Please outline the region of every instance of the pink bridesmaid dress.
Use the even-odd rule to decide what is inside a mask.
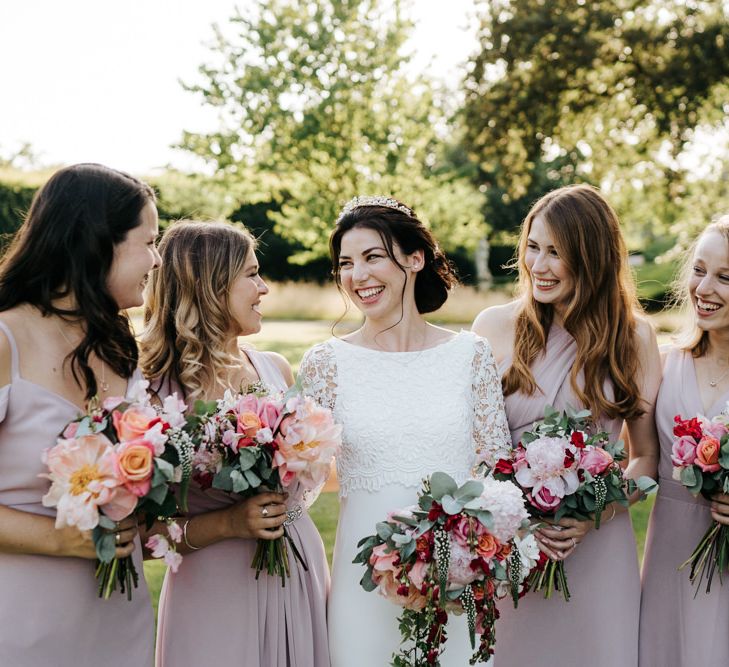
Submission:
[[[206,664],[266,667],[329,667],[326,613],[326,598],[329,585],[329,572],[322,540],[304,505],[303,492],[289,488],[288,506],[294,519],[287,529],[308,566],[307,573],[289,550],[290,577],[282,588],[281,578],[268,576],[264,571],[257,581],[251,566],[257,541],[240,539],[224,540],[185,555],[177,574],[167,570],[160,598],[157,637],[156,666],[161,667],[195,667]],[[191,516],[230,505],[237,500],[225,492],[192,486],[188,498]],[[279,369],[265,354],[246,350],[262,381],[274,390],[286,390],[286,383]]]
[[[102,665],[125,667],[148,667],[153,662],[154,620],[142,569],[139,541],[133,557],[141,579],[131,602],[117,592],[108,600],[98,599],[93,561],[79,558],[0,553],[0,665],[10,667],[98,667]],[[7,325],[0,321],[0,328],[7,338],[12,352],[11,383],[0,389],[0,504],[24,512],[54,516],[54,510],[43,506],[40,500],[49,488],[48,480],[38,476],[47,471],[41,460],[42,451],[53,446],[66,424],[78,416],[80,409],[61,396],[20,376],[18,352],[15,340]]]
[[[672,477],[671,455],[673,439],[674,416],[680,414],[683,419],[703,414],[711,419],[726,407],[729,391],[706,412],[702,406],[692,354],[675,348],[669,351],[665,359],[663,377],[656,404],[656,422],[660,444],[659,473],[659,490],[649,522],[643,563],[640,632],[640,667],[692,667],[696,665],[729,665],[729,577],[725,572],[723,586],[715,572],[710,594],[705,594],[705,582],[697,594],[689,579],[689,567],[678,572],[678,566],[687,559],[712,522],[708,503],[701,495],[697,498]]]
[[[557,591],[547,600],[541,592],[531,592],[521,599],[517,611],[507,599],[498,606],[502,616],[496,625],[495,667],[524,667],[529,664],[544,667],[576,667],[583,664],[592,667],[635,667],[638,662],[638,635],[640,596],[639,568],[632,525],[628,513],[620,513],[613,520],[590,532],[565,561],[565,569],[571,596],[567,603]],[[545,404],[559,410],[582,407],[571,388],[570,373],[576,357],[576,342],[562,327],[554,325],[550,330],[545,353],[532,364],[532,371],[542,391],[530,396],[518,392],[505,398],[506,411],[513,443],[518,443],[522,433],[530,429],[535,421],[543,418]],[[619,438],[622,420],[603,418],[598,425],[615,440]],[[500,369],[503,374],[512,360],[505,358]]]

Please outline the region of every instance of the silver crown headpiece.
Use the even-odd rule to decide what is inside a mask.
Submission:
[[[411,209],[392,198],[379,195],[377,196],[366,195],[362,196],[356,196],[346,203],[337,219],[338,224],[343,217],[355,209],[362,207],[371,207],[378,206],[390,208],[402,212],[410,217],[414,217],[414,213]]]

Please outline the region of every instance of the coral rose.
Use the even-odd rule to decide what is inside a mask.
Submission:
[[[114,409],[112,414],[113,424],[120,441],[131,440],[142,437],[151,426],[153,421],[157,420],[157,415],[155,411],[152,407],[138,407],[132,406],[122,413]]]
[[[580,460],[580,467],[594,476],[599,475],[612,465],[614,459],[608,452],[600,447],[587,447],[582,450],[582,454]]]
[[[132,441],[125,442],[117,447],[116,452],[115,469],[124,486],[132,493],[138,497],[146,495],[150,489],[154,463],[154,445],[144,439],[140,438]]]
[[[720,444],[719,440],[706,434],[699,442],[696,449],[696,455],[695,464],[701,468],[705,472],[714,472],[720,470],[721,467],[719,463]]]

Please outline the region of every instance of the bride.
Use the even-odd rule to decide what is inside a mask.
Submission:
[[[440,469],[461,482],[469,476],[477,451],[511,446],[500,382],[488,341],[469,332],[456,333],[427,323],[423,316],[440,308],[457,279],[433,237],[410,208],[393,199],[382,197],[357,197],[345,206],[330,238],[330,249],[337,285],[364,315],[363,326],[347,336],[331,339],[307,351],[299,373],[306,391],[334,411],[336,421],[343,424],[343,447],[337,461],[341,505],[336,538],[328,612],[329,642],[332,667],[367,667],[388,665],[401,640],[397,620],[400,609],[375,593],[367,593],[358,585],[365,568],[352,563],[359,539],[374,532],[375,524],[386,517],[388,511],[413,504],[422,479]],[[448,640],[441,662],[444,667],[464,667],[472,654],[464,617],[452,617],[447,626]]]

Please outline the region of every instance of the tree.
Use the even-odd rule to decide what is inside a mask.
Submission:
[[[447,126],[446,114],[429,80],[406,75],[403,48],[411,27],[397,0],[327,0],[299,2],[292,0],[259,0],[244,14],[239,13],[232,19],[233,35],[217,29],[214,50],[220,62],[201,68],[202,82],[188,88],[220,111],[221,128],[210,134],[185,133],[181,146],[197,154],[233,180],[250,171],[265,179],[272,199],[278,203],[268,213],[279,232],[299,243],[302,250],[292,259],[303,264],[326,254],[326,240],[342,205],[355,194],[392,194],[416,209],[433,227],[446,248],[473,247],[485,229],[481,212],[483,197],[467,179],[443,167],[441,132]]]
[[[466,129],[465,146],[479,167],[478,181],[503,192],[512,200],[524,197],[546,172],[553,171],[555,185],[574,180],[587,180],[607,187],[618,206],[627,212],[637,201],[652,200],[659,210],[643,211],[643,220],[632,219],[635,239],[649,240],[652,235],[666,230],[681,218],[689,168],[679,164],[698,127],[720,126],[729,111],[726,101],[729,79],[727,4],[720,0],[576,0],[495,0],[482,10],[479,36],[481,48],[473,59],[466,83],[466,101],[463,113]],[[554,170],[557,159],[562,161],[561,170]]]

